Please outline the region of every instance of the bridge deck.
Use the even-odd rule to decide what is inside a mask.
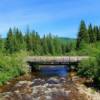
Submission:
[[[26,61],[30,63],[38,63],[36,64],[43,63],[52,63],[50,64],[55,63],[68,63],[73,62],[71,63],[76,62],[80,62],[80,61],[88,58],[90,57],[84,56],[56,56],[58,57],[52,56],[32,56],[34,57],[30,56],[32,57],[27,57]]]

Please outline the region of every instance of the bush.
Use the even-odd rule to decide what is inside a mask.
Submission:
[[[80,62],[79,66],[78,67],[78,75],[80,75],[80,76],[94,79],[96,75],[98,70],[98,66],[95,58],[90,58],[92,59],[85,60]]]
[[[78,67],[78,75],[82,76],[80,77],[85,77],[90,78],[94,80],[94,82],[100,82],[100,54],[97,54],[97,56],[93,58],[92,56],[92,58],[87,60],[81,61]]]
[[[19,53],[18,53],[11,55],[5,56],[7,55],[0,55],[0,85],[4,84],[5,83],[9,80],[14,78],[15,77],[19,76],[25,73],[27,73],[28,70],[27,67],[26,63],[24,61],[24,57],[27,55],[23,52],[24,53],[21,52]]]

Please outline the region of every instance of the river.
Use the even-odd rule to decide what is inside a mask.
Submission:
[[[21,76],[12,80],[8,82],[7,83],[7,84],[2,87],[0,87],[0,100],[87,100],[84,94],[81,94],[78,90],[76,85],[73,81],[69,76],[69,73],[68,66],[64,65],[41,65],[39,71],[31,73],[30,74]]]

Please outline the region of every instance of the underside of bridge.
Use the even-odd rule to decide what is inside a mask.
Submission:
[[[43,67],[44,64],[44,66],[47,65],[51,65],[49,66],[55,65],[53,66],[60,65],[66,65],[67,68],[68,66],[69,71],[75,69],[73,70],[77,70],[77,67],[79,62],[75,62],[67,63],[38,63],[34,62],[36,63],[32,62],[28,62],[28,63],[30,67],[30,71],[32,72],[36,71],[35,72],[40,70],[41,66]]]

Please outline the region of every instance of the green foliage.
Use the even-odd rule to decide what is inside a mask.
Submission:
[[[93,82],[100,82],[100,53],[98,54],[97,55],[97,56],[89,59],[87,60],[81,61],[78,67],[78,75],[82,76],[80,77],[84,77],[91,78],[93,80],[95,81]]]
[[[80,62],[80,63],[78,67],[78,74],[81,76],[94,79],[98,69],[97,66],[97,64],[96,59],[92,58],[92,59],[85,60]]]
[[[14,35],[11,28],[10,28],[7,36],[5,44],[5,49],[6,47],[7,52],[12,53],[15,51],[15,40]]]
[[[74,40],[70,41],[70,39],[68,39],[68,42],[66,38],[60,38],[56,36],[52,36],[52,34],[51,33],[47,35],[42,38],[39,35],[36,31],[30,31],[28,28],[27,30],[25,34],[24,34],[17,28],[12,29],[10,28],[8,32],[6,39],[0,38],[0,84],[4,84],[5,83],[9,80],[15,77],[19,76],[28,71],[28,70],[25,63],[23,61],[24,57],[28,55],[53,55],[51,56],[60,55],[65,55],[67,53],[71,52],[75,45]]]
[[[0,52],[4,52],[4,41],[0,35]]]
[[[77,42],[76,48],[79,49],[80,49],[83,44],[84,43],[88,43],[89,41],[89,35],[84,21],[82,20],[80,24],[80,28],[78,33]]]
[[[86,26],[83,20],[80,25],[80,29],[78,35],[76,47],[78,51],[76,51],[76,54],[82,56],[89,56],[92,58],[90,59],[86,59],[88,60],[81,61],[78,67],[78,75],[82,76],[83,77],[91,78],[92,79],[96,82],[99,81],[100,83],[100,66],[99,68],[100,64],[100,28],[97,26],[92,26],[91,24],[89,25],[87,30],[88,30],[86,33]],[[87,35],[88,33],[89,38],[85,36],[87,36]]]
[[[84,43],[85,45],[88,44],[88,45],[94,43],[95,43],[100,41],[100,28],[97,26],[92,26],[92,24],[89,25],[88,28],[86,26],[84,21],[81,21],[80,26],[80,28],[78,34],[76,46],[77,50],[83,49],[84,47]]]
[[[23,59],[26,54],[27,53],[22,52],[24,53],[19,52],[21,53],[17,53],[12,55],[7,56],[2,54],[0,54],[0,85],[4,84],[5,83],[9,80],[10,80],[15,77],[19,76],[27,72],[27,70],[28,72],[27,67],[25,62],[23,62]]]
[[[0,84],[2,84],[6,82],[8,80],[18,76],[28,71],[27,70],[26,63],[22,62],[25,56],[29,55],[34,56],[34,55],[38,56],[42,55],[57,56],[63,56],[61,55],[68,56],[76,56],[78,55],[83,56],[87,56],[96,57],[96,59],[90,59],[86,61],[82,61],[79,65],[79,67],[78,74],[82,76],[99,80],[100,76],[100,70],[98,66],[100,65],[100,43],[100,27],[96,26],[92,26],[92,24],[89,25],[87,29],[85,22],[82,20],[80,24],[80,26],[77,39],[61,38],[62,37],[53,36],[50,32],[48,35],[44,35],[44,37],[40,37],[40,35],[35,31],[30,31],[28,27],[27,30],[25,34],[24,34],[17,28],[12,29],[10,28],[8,32],[7,37],[4,39],[0,37]],[[98,58],[97,56],[98,54]]]
[[[93,30],[91,23],[88,28],[89,40],[90,43],[96,42],[96,36],[95,33],[96,35],[95,31],[95,27]]]
[[[2,51],[5,51],[6,54],[12,54],[18,52],[22,51],[20,50],[27,51],[32,55],[64,55],[69,52],[74,48],[75,48],[75,39],[64,38],[60,38],[56,36],[54,36],[50,33],[42,38],[41,39],[38,33],[39,32],[34,31],[30,31],[29,28],[27,30],[25,35],[23,35],[23,33],[17,28],[12,29],[10,28],[7,35],[6,39],[3,39],[1,37],[1,43],[0,41],[1,48],[5,48],[4,47],[6,48]],[[2,45],[2,40],[6,43],[5,44],[3,43]]]

